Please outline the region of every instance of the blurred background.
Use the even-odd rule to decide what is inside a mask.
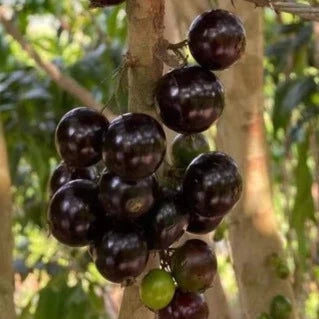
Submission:
[[[15,291],[14,298],[19,319],[84,319],[117,318],[122,293],[122,289],[107,282],[99,275],[91,262],[86,250],[72,249],[60,245],[49,235],[46,223],[46,213],[48,197],[47,188],[49,176],[59,161],[54,145],[54,133],[56,125],[63,114],[73,107],[83,104],[83,99],[72,92],[66,83],[54,80],[48,70],[56,67],[65,77],[70,77],[92,94],[93,99],[103,105],[109,101],[108,108],[117,114],[126,111],[127,93],[121,83],[121,60],[126,51],[127,23],[124,5],[111,8],[89,10],[87,0],[1,0],[3,18],[0,27],[0,108],[2,125],[6,143],[13,194],[12,199],[13,214]],[[265,95],[264,115],[267,142],[269,146],[271,183],[275,212],[283,239],[287,259],[276,261],[279,276],[293,276],[293,286],[302,318],[319,319],[319,238],[318,234],[319,192],[319,22],[303,22],[297,17],[287,14],[278,15],[268,8],[264,12],[264,84],[263,91]],[[228,227],[227,221],[212,235],[219,259],[219,275],[235,318],[240,318],[240,313],[236,313],[238,302],[238,289],[233,271],[228,242]],[[213,129],[208,135],[213,146],[216,133]],[[174,22],[171,32],[175,32],[176,23],[185,24],[185,18]],[[176,42],[185,38],[185,33],[180,35]]]

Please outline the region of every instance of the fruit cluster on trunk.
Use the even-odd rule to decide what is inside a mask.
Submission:
[[[223,85],[212,71],[225,69],[237,61],[245,49],[245,31],[239,19],[231,13],[221,10],[213,10],[198,16],[190,27],[188,44],[194,58],[200,65],[178,68],[163,76],[158,82],[154,92],[154,104],[158,109],[162,123],[179,134],[170,146],[173,165],[170,169],[176,173],[177,183],[164,185],[157,177],[157,171],[161,164],[169,165],[164,159],[167,152],[166,136],[160,122],[149,115],[141,113],[125,113],[110,122],[99,112],[85,107],[75,108],[63,116],[56,129],[56,147],[62,161],[52,174],[50,186],[51,197],[48,214],[48,219],[52,235],[63,244],[76,247],[87,246],[98,271],[109,281],[126,285],[132,284],[145,268],[151,251],[158,252],[161,258],[161,268],[151,270],[143,279],[140,286],[140,297],[145,306],[158,313],[159,319],[208,319],[208,307],[202,293],[212,286],[217,270],[217,258],[205,241],[191,239],[178,248],[170,248],[186,231],[197,234],[205,234],[215,230],[239,199],[242,191],[242,180],[236,163],[227,154],[210,150],[208,142],[202,133],[218,120],[225,106]],[[122,1],[92,0],[92,6],[104,6],[116,4]]]

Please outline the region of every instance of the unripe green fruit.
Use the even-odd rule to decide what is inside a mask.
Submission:
[[[276,266],[276,272],[279,278],[283,279],[287,279],[289,277],[290,271],[286,263],[282,261]]]
[[[145,306],[152,310],[156,311],[164,308],[170,303],[173,298],[175,291],[175,285],[174,281],[172,277],[169,273],[164,270],[158,269],[152,269],[143,279],[140,288],[140,296],[141,300]]]
[[[202,292],[209,288],[212,284],[217,271],[217,260],[215,255],[208,245],[203,241],[196,239],[185,241],[184,245],[176,249],[171,259],[171,265],[172,273],[179,287],[182,291],[193,292]]]
[[[172,144],[172,158],[174,166],[178,168],[186,169],[193,159],[199,155],[210,151],[210,148],[206,138],[203,134],[198,134],[186,135],[178,134],[175,138]]]
[[[285,296],[281,295],[276,295],[273,299],[271,303],[270,312],[272,318],[275,319],[289,319],[292,311],[292,306],[290,301]]]

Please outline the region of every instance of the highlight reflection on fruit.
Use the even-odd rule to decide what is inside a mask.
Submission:
[[[194,58],[199,64],[205,68],[213,70],[222,70],[228,68],[237,61],[241,57],[245,50],[246,42],[246,33],[243,25],[239,18],[230,12],[223,10],[213,10],[199,15],[192,23],[189,30],[189,48]]]
[[[191,134],[201,132],[207,130],[220,116],[224,107],[224,89],[222,84],[214,74],[204,68],[197,66],[192,66],[174,70],[162,77],[157,86],[155,93],[155,100],[159,110],[161,118],[164,124],[171,129],[180,133]]]

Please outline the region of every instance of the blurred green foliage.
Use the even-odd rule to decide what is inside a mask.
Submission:
[[[63,91],[44,74],[0,25],[0,111],[6,134],[14,194],[15,232],[16,242],[14,256],[17,285],[16,301],[19,319],[48,319],[65,318],[90,319],[107,318],[107,308],[104,301],[108,286],[92,265],[86,251],[70,249],[62,246],[48,236],[46,224],[47,186],[50,173],[59,160],[54,148],[54,129],[62,114],[79,103],[76,99]],[[319,248],[318,223],[319,193],[319,32],[314,32],[316,26],[285,14],[277,16],[270,10],[265,10],[265,120],[271,158],[271,169],[275,207],[286,242],[287,260],[299,298],[301,310],[307,319],[316,319],[319,315]],[[125,12],[122,6],[106,9],[88,10],[88,2],[76,0],[3,0],[15,11],[14,22],[42,56],[59,67],[62,72],[71,76],[93,93],[97,100],[106,103],[112,96],[115,85],[114,76],[119,69],[125,50],[127,31]],[[126,97],[124,93],[111,108],[117,112],[125,110]],[[226,265],[230,259],[222,257],[220,270],[227,280],[233,280]],[[226,284],[233,291],[237,290],[233,281]],[[221,242],[228,236],[222,235]]]
[[[54,133],[56,124],[66,111],[79,105],[79,100],[63,91],[40,69],[35,64],[12,38],[5,31],[0,25],[0,111],[5,130],[14,192],[15,233],[16,243],[14,255],[14,265],[21,282],[30,280],[36,284],[30,289],[23,288],[28,284],[21,285],[16,294],[19,319],[54,319],[58,318],[73,319],[92,319],[107,318],[104,302],[105,291],[107,284],[90,264],[90,259],[86,251],[67,249],[48,236],[46,221],[46,213],[48,196],[47,191],[48,180],[52,170],[59,160],[54,147]],[[10,7],[14,9],[14,22],[42,57],[54,63],[63,73],[71,76],[94,94],[96,100],[106,103],[114,92],[114,78],[124,53],[127,33],[125,11],[122,6],[110,9],[88,10],[88,1],[53,1],[29,0],[27,1],[10,1]],[[116,112],[118,106],[112,105]]]

